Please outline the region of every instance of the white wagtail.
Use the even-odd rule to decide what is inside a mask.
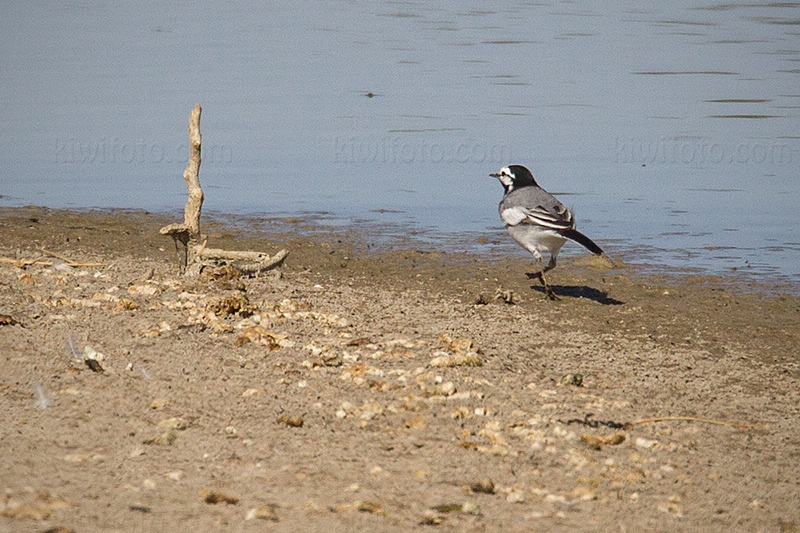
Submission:
[[[557,255],[567,239],[577,242],[595,254],[603,254],[602,249],[589,238],[576,230],[573,213],[554,197],[539,186],[531,173],[525,166],[512,165],[501,169],[496,173],[489,174],[501,182],[505,189],[505,194],[499,206],[500,216],[512,238],[516,240],[522,247],[532,253],[534,260],[540,265],[540,272],[529,276],[539,278],[544,286],[547,297],[553,300],[558,299],[543,275],[555,267]],[[550,262],[542,268],[543,252],[550,252]]]

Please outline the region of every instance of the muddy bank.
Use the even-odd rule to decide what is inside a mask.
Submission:
[[[42,531],[58,526],[77,531],[240,530],[297,530],[600,531],[792,531],[800,527],[798,486],[800,299],[766,287],[739,291],[716,278],[643,276],[630,268],[587,257],[564,262],[550,278],[562,301],[550,302],[523,274],[530,263],[520,256],[502,260],[410,250],[370,252],[347,231],[318,232],[313,239],[251,233],[212,222],[204,227],[215,247],[290,252],[280,277],[186,280],[177,273],[172,242],[156,233],[169,218],[138,212],[70,212],[25,208],[0,210],[0,256],[14,261],[0,263],[0,344],[0,395],[3,399],[0,479],[6,494],[0,510],[0,531]],[[90,352],[104,354],[93,371],[84,358]],[[70,268],[51,254],[77,262],[103,265]],[[52,263],[23,265],[23,258]]]

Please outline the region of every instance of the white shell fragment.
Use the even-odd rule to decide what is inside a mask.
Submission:
[[[97,352],[94,348],[89,345],[84,347],[83,360],[92,360],[96,361],[101,362],[105,360],[104,354]]]

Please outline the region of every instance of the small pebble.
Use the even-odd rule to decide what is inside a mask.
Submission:
[[[304,426],[304,420],[302,416],[297,415],[293,415],[283,414],[277,420],[278,423],[283,424],[290,427],[298,428]]]

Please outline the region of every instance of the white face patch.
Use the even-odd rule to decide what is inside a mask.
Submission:
[[[505,187],[509,188],[513,186],[513,180],[515,176],[508,167],[504,167],[497,173],[497,177]]]

